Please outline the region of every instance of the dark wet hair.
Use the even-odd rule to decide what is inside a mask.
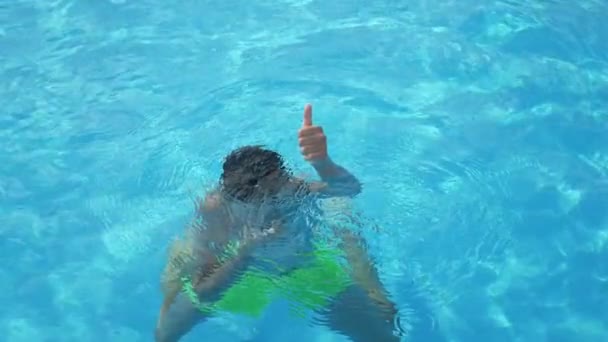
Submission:
[[[246,200],[256,194],[259,190],[257,186],[259,181],[275,171],[279,171],[281,175],[286,176],[290,175],[282,157],[279,153],[265,148],[259,145],[248,145],[234,150],[225,157],[222,167],[223,171],[220,178],[220,182],[225,192],[230,195],[242,200]]]

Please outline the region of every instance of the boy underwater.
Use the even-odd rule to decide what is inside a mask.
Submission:
[[[255,316],[272,300],[273,291],[286,296],[320,314],[324,323],[332,330],[347,336],[356,342],[377,342],[399,341],[399,337],[394,333],[397,320],[397,310],[384,288],[359,236],[345,228],[333,227],[340,248],[323,249],[318,247],[315,228],[319,226],[319,208],[314,200],[341,197],[353,197],[361,192],[361,184],[351,173],[331,160],[327,150],[327,140],[322,127],[313,125],[311,105],[305,105],[303,123],[298,133],[300,150],[305,160],[311,164],[321,178],[321,182],[308,182],[293,176],[278,153],[259,146],[245,146],[231,152],[225,159],[219,185],[198,203],[195,220],[187,229],[185,239],[176,241],[172,247],[162,281],[164,297],[155,332],[156,342],[177,342],[196,325],[213,315],[214,309]],[[341,265],[336,257],[337,249],[348,263]]]

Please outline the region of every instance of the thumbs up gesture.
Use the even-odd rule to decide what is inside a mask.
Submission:
[[[298,133],[298,139],[300,150],[305,160],[306,160],[314,164],[326,161],[328,159],[327,144],[327,139],[323,131],[322,127],[313,125],[312,114],[312,106],[309,104],[305,105],[303,123]]]

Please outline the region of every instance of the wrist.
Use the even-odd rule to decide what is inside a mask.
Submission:
[[[327,157],[320,159],[311,161],[311,165],[318,171],[325,171],[330,169],[334,167],[335,165],[329,156],[325,156]]]

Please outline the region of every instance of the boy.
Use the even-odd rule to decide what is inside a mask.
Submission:
[[[323,182],[306,182],[293,176],[278,153],[256,146],[246,146],[233,151],[225,158],[218,188],[209,193],[198,207],[197,218],[188,231],[186,240],[175,243],[163,279],[165,297],[160,312],[155,334],[157,342],[176,342],[193,327],[211,314],[210,307],[231,308],[235,311],[251,313],[257,309],[251,303],[268,303],[267,292],[277,289],[277,284],[268,279],[281,279],[287,286],[282,292],[293,294],[322,316],[330,328],[349,337],[355,342],[392,341],[400,340],[392,333],[397,311],[394,304],[389,300],[376,272],[357,236],[345,229],[336,229],[342,251],[351,271],[345,272],[339,264],[326,258],[315,248],[313,227],[319,226],[318,213],[314,198],[354,197],[362,190],[359,181],[346,170],[332,161],[328,156],[326,138],[321,127],[312,124],[312,106],[306,105],[304,112],[304,121],[298,135],[300,150],[304,157],[315,169]]]

